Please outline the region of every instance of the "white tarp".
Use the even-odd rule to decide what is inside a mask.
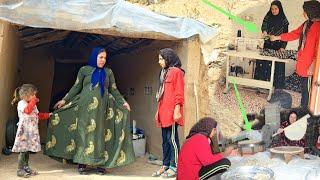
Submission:
[[[178,39],[182,39],[190,37],[194,35],[199,34],[201,42],[205,43],[213,38],[217,33],[217,28],[208,26],[198,21],[188,18],[182,18],[163,16],[122,0],[0,0],[0,19],[10,22],[22,25],[34,27],[49,28],[72,30],[101,29],[110,29],[115,30],[121,33],[138,32],[154,32],[161,33],[169,37],[174,37]]]

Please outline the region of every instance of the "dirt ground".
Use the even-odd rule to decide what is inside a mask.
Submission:
[[[94,174],[88,175],[82,175],[78,174],[76,165],[64,164],[49,158],[41,153],[31,154],[30,159],[29,165],[33,168],[39,172],[39,175],[32,177],[32,179],[39,180],[55,180],[59,177],[59,180],[70,180],[74,179],[85,180],[97,180],[101,179],[116,180],[136,180],[159,179],[164,179],[160,177],[156,178],[151,177],[151,174],[159,168],[159,166],[147,163],[147,158],[143,157],[137,158],[136,162],[130,165],[118,168],[108,170],[108,174],[103,176]],[[0,180],[13,180],[26,179],[24,178],[20,178],[16,176],[17,164],[17,154],[12,154],[9,156],[0,155]]]

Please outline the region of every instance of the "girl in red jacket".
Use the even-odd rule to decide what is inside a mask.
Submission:
[[[231,164],[229,160],[225,158],[230,155],[233,149],[232,147],[227,147],[224,153],[214,153],[212,149],[213,145],[211,140],[217,132],[216,128],[218,123],[213,119],[208,117],[202,119],[192,127],[188,136],[180,151],[178,163],[178,173],[177,180],[199,180],[207,179],[217,174],[225,171],[229,168]]]
[[[313,62],[316,58],[317,50],[317,45],[319,40],[320,32],[320,2],[315,0],[314,0],[304,2],[303,9],[304,11],[303,16],[307,19],[300,27],[295,30],[291,32],[282,34],[279,36],[271,36],[271,41],[281,40],[282,41],[291,41],[299,39],[298,56],[297,58],[296,71],[299,76],[301,76],[301,107],[307,108],[309,99],[308,76],[312,76],[312,66]]]
[[[173,50],[169,48],[164,49],[160,50],[159,63],[162,69],[159,76],[160,82],[159,88],[157,93],[158,109],[155,117],[156,121],[157,127],[161,127],[162,133],[163,162],[163,166],[158,170],[151,176],[175,177],[179,150],[180,149],[178,135],[177,127],[185,125],[184,124],[183,110],[184,106],[184,71],[181,67],[181,62],[178,56]]]
[[[14,98],[11,103],[13,105],[17,104],[17,108],[19,120],[18,127],[12,152],[18,152],[19,154],[18,161],[18,165],[17,176],[27,178],[32,175],[38,175],[37,171],[33,170],[29,167],[29,152],[37,152],[41,151],[40,139],[38,127],[38,123],[39,119],[44,120],[48,119],[51,113],[39,113],[36,105],[40,100],[36,97],[37,89],[34,85],[30,84],[24,84],[20,87],[16,88],[14,94]]]

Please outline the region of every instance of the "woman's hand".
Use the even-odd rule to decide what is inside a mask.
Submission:
[[[280,48],[279,50],[280,52],[284,52],[286,50],[284,48]]]
[[[270,41],[274,41],[281,40],[281,38],[282,37],[278,36],[271,35],[270,37]]]
[[[238,156],[239,154],[238,149],[233,149],[230,154],[229,156]]]
[[[314,68],[315,64],[314,66],[315,62],[313,62],[309,67],[307,73],[308,76],[313,76]]]
[[[284,130],[285,129],[279,128],[277,131],[278,134],[282,133]]]
[[[130,105],[126,102],[123,104],[123,107],[127,109],[129,111],[131,111]]]
[[[154,118],[155,118],[156,121],[158,121],[158,111],[157,111]]]
[[[54,105],[54,109],[58,109],[64,106],[66,102],[65,100],[61,100],[59,101]]]
[[[263,38],[268,35],[266,31],[263,31],[263,33],[261,35]]]
[[[222,152],[223,157],[227,157],[231,154],[234,149],[232,146],[229,146],[228,148],[227,146],[224,152]]]
[[[177,121],[182,118],[182,116],[180,110],[180,105],[176,105],[174,111],[174,118],[173,116],[175,122],[176,121]]]

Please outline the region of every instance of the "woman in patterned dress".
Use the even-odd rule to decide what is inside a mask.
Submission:
[[[101,48],[93,48],[88,65],[80,68],[77,77],[76,82],[64,98],[56,103],[55,107],[58,108],[50,119],[47,136],[45,154],[58,159],[72,160],[74,163],[78,163],[78,170],[80,174],[85,174],[92,170],[88,165],[94,166],[97,173],[102,174],[106,173],[105,169],[128,164],[134,161],[134,155],[129,126],[128,111],[130,107],[119,92],[116,86],[114,76],[112,70],[106,67],[106,61],[107,51]]]

